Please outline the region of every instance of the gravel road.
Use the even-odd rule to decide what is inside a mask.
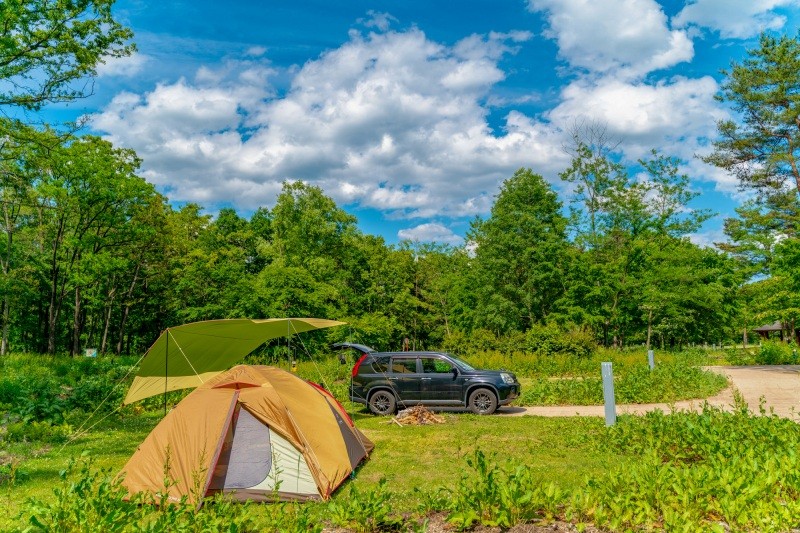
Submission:
[[[617,414],[639,414],[658,409],[667,412],[674,410],[700,410],[705,402],[720,408],[730,410],[734,401],[734,391],[738,391],[753,412],[759,413],[762,399],[768,414],[773,412],[779,416],[800,422],[800,365],[776,365],[774,366],[714,366],[704,367],[708,370],[722,374],[728,378],[730,386],[714,397],[703,399],[679,401],[672,404],[637,404],[617,405]],[[604,406],[538,406],[534,407],[504,407],[496,412],[501,415],[568,416],[605,416]]]

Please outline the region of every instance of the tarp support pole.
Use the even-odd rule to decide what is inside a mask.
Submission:
[[[166,344],[165,357],[165,376],[164,399],[164,417],[167,413],[167,394],[168,366],[169,344],[169,328],[167,328]]]

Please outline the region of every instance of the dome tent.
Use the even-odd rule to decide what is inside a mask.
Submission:
[[[178,502],[185,496],[188,501],[199,505],[204,497],[220,492],[228,494],[237,500],[271,501],[327,499],[375,446],[356,428],[343,408],[327,391],[288,372],[274,367],[241,365],[215,376],[198,387],[169,412],[141,444],[123,469],[123,484],[131,495],[140,492],[155,494],[166,492],[169,501]],[[165,474],[171,481],[165,488]]]

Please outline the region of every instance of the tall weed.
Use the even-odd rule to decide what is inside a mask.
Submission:
[[[529,468],[523,465],[514,465],[508,464],[502,468],[495,464],[496,456],[487,457],[483,451],[478,449],[466,461],[469,469],[461,478],[455,490],[443,488],[439,490],[447,496],[441,499],[448,514],[447,521],[460,530],[465,530],[477,525],[506,528],[538,518],[551,518],[559,513],[561,507],[566,500],[566,493],[557,488],[554,484],[542,485],[534,482]]]
[[[588,482],[584,491],[573,499],[573,508],[577,516],[613,530],[638,529],[662,529],[670,531],[784,531],[796,526],[800,518],[800,427],[793,422],[773,416],[752,416],[741,403],[735,413],[726,413],[708,406],[701,414],[687,413],[666,414],[655,412],[642,417],[621,417],[617,425],[609,429],[605,445],[636,458],[627,465]]]

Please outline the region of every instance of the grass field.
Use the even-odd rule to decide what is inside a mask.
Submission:
[[[30,531],[55,529],[135,531],[144,528],[153,531],[212,531],[225,525],[230,531],[319,531],[324,525],[362,531],[401,529],[424,530],[425,515],[444,512],[453,526],[506,525],[541,519],[597,524],[609,530],[783,531],[800,522],[800,430],[796,424],[773,417],[753,417],[745,411],[620,418],[616,427],[606,428],[601,418],[548,418],[499,415],[482,417],[464,413],[444,413],[445,424],[399,427],[388,418],[369,415],[362,406],[344,401],[356,424],[376,445],[374,453],[335,494],[331,502],[291,506],[211,504],[196,514],[192,509],[158,512],[124,505],[110,480],[163,415],[160,398],[116,410],[121,393],[108,381],[122,376],[132,361],[93,361],[16,356],[3,361],[0,385],[2,416],[0,468],[1,531],[16,531],[40,523]],[[712,394],[721,386],[696,368],[711,359],[700,352],[667,356],[659,362],[662,374],[653,378],[641,372],[642,354],[618,354],[618,379],[653,379],[647,386],[631,389],[631,398],[647,394],[677,394]],[[540,383],[578,383],[593,395],[593,371],[608,354],[600,354],[587,361],[542,361],[514,358],[529,389]],[[340,398],[345,397],[350,366],[331,361],[301,363],[298,371],[306,377],[322,383]],[[89,420],[91,409],[110,391],[116,401]],[[179,401],[182,395],[175,392],[168,397],[170,405]],[[55,394],[43,393],[42,384],[55,388]],[[565,394],[542,387],[540,394]],[[76,428],[92,428],[76,438]],[[77,459],[84,469],[69,466]],[[712,356],[717,364],[724,356]]]
[[[619,455],[600,450],[596,444],[605,432],[601,419],[518,417],[499,416],[481,417],[469,414],[445,414],[446,424],[400,427],[382,418],[355,411],[355,423],[376,445],[375,451],[349,483],[364,491],[374,490],[383,477],[389,490],[396,496],[392,501],[392,511],[400,513],[413,513],[423,504],[424,497],[439,488],[454,487],[466,469],[466,460],[478,447],[501,462],[509,460],[530,466],[536,480],[546,482],[557,480],[566,488],[578,488],[587,476],[597,475],[622,459]],[[158,412],[109,420],[98,426],[88,435],[65,445],[31,446],[28,442],[11,445],[5,453],[20,460],[14,482],[5,481],[1,487],[8,512],[5,521],[0,517],[0,530],[24,522],[13,518],[23,510],[24,500],[33,497],[47,500],[59,479],[59,472],[66,468],[70,459],[89,453],[96,467],[118,471],[159,419]],[[336,492],[335,498],[348,498],[346,485]]]

